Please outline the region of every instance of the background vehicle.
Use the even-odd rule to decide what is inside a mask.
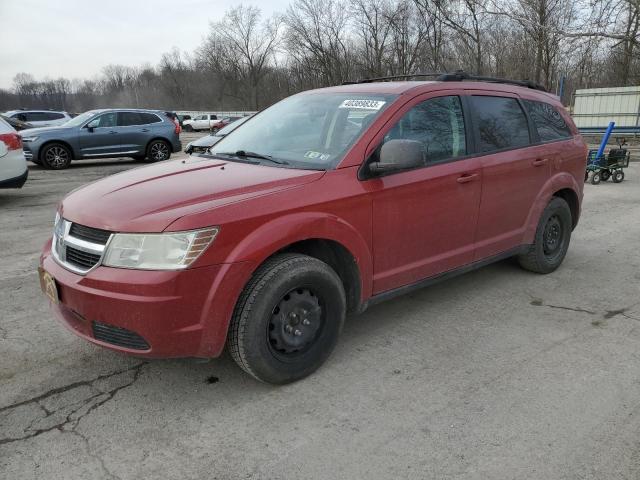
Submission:
[[[221,129],[243,117],[233,116],[235,117],[223,117],[223,118],[216,121],[211,125],[211,129],[210,129],[212,133],[215,133]]]
[[[23,132],[22,136],[26,158],[51,169],[63,169],[68,167],[72,160],[117,157],[128,156],[138,160],[160,161],[168,159],[173,152],[178,152],[181,148],[179,137],[180,127],[166,111],[131,109],[105,109],[85,112],[62,126],[30,129]]]
[[[16,119],[30,124],[34,127],[41,127],[62,125],[71,119],[71,117],[67,112],[47,110],[13,110],[5,113],[4,115],[10,118]]]
[[[205,153],[207,150],[248,120],[251,116],[250,115],[245,117],[241,117],[237,120],[222,128],[215,133],[201,138],[186,145],[185,152],[189,154],[198,153]]]
[[[7,117],[3,115],[0,115],[0,117],[13,127],[15,130],[19,131],[31,128],[35,128],[30,124],[14,118]]]
[[[181,127],[184,127],[184,121],[193,119],[192,118],[191,115],[186,114],[184,115],[178,114],[177,116],[179,123]]]
[[[186,131],[191,131],[210,130],[212,125],[218,120],[217,115],[213,114],[201,114],[189,120],[183,120],[183,126]]]
[[[240,367],[259,380],[278,384],[294,381],[312,373],[328,358],[338,339],[347,314],[361,312],[370,305],[514,255],[525,270],[549,274],[561,265],[580,215],[587,148],[558,98],[529,83],[471,77],[460,72],[432,82],[364,82],[296,94],[255,115],[247,125],[217,143],[207,155],[116,175],[72,192],[60,205],[53,239],[45,245],[41,261],[41,278],[57,316],[77,334],[97,344],[123,352],[152,357],[217,357],[225,346]],[[87,253],[86,238],[94,239]]]
[[[20,135],[4,119],[0,118],[0,188],[21,188],[27,180],[28,170],[24,154],[22,148],[22,143]]]

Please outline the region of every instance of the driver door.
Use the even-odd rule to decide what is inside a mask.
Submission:
[[[79,137],[80,153],[82,157],[95,157],[115,155],[119,154],[121,150],[121,142],[117,124],[117,112],[108,112],[99,115],[91,120],[80,129]]]
[[[409,102],[397,112],[373,141],[378,146],[391,139],[405,139],[421,141],[425,157],[425,165],[408,171],[393,172],[366,182],[372,196],[374,276],[372,293],[377,294],[414,283],[473,262],[474,242],[481,192],[481,170],[479,160],[468,155],[468,121],[464,118],[461,95],[447,91],[447,96],[422,95]]]

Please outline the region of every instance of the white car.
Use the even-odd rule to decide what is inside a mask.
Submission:
[[[28,172],[27,165],[22,146],[22,140],[20,136],[7,122],[0,118],[0,188],[21,188],[27,180]]]
[[[218,118],[216,114],[202,114],[196,116],[192,119],[183,121],[183,130],[188,131],[210,130],[213,124],[217,122]]]
[[[71,120],[71,116],[66,112],[62,111],[42,110],[14,110],[4,113],[5,116],[29,123],[34,127],[59,126]]]

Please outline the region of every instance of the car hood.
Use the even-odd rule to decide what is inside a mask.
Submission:
[[[130,170],[108,177],[75,190],[63,200],[61,208],[63,217],[70,221],[97,228],[119,232],[161,232],[182,216],[213,209],[229,204],[299,186],[319,179],[325,172],[317,171],[274,167],[234,162],[202,157],[193,157],[186,160],[175,160]]]
[[[191,146],[200,147],[210,147],[214,145],[221,140],[224,136],[212,135],[208,135],[194,141],[190,143]]]
[[[68,132],[75,127],[55,126],[50,126],[52,127],[47,127],[29,128],[25,130],[18,132],[23,136],[34,136],[51,133],[55,134],[64,133]]]

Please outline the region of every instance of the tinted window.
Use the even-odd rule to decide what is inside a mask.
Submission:
[[[140,113],[141,119],[143,122],[143,124],[148,124],[161,122],[162,121],[157,115],[149,113]],[[175,117],[169,117],[172,119]]]
[[[101,115],[92,120],[89,124],[90,126],[95,128],[108,127],[112,127],[116,126],[116,112],[110,112]]]
[[[479,134],[478,145],[481,152],[487,152],[509,148],[521,147],[530,144],[528,125],[525,115],[516,99],[504,97],[478,96],[469,97],[477,119],[477,127]]]
[[[419,141],[423,144],[427,163],[431,163],[466,155],[466,141],[463,114],[459,97],[455,96],[448,96],[430,99],[418,104],[406,113],[385,137],[384,142],[393,139],[407,139]]]
[[[161,121],[158,116],[153,114],[141,112],[120,112],[119,114],[118,121],[120,126],[128,126],[143,125],[160,122]]]
[[[543,102],[524,100],[525,106],[536,128],[541,141],[550,141],[570,137],[572,136],[571,131],[561,114],[553,106]]]
[[[43,121],[47,120],[44,113],[42,112],[27,112],[23,115],[25,115],[26,121]]]
[[[60,113],[54,112],[44,112],[43,115],[45,120],[58,120],[64,118],[64,115]]]

